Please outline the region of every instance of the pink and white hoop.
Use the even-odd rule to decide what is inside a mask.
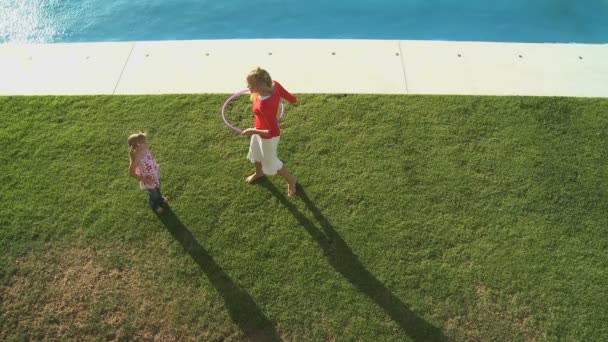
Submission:
[[[242,134],[242,130],[231,125],[227,120],[225,116],[225,110],[230,102],[236,97],[246,93],[249,93],[251,91],[248,89],[244,89],[231,95],[225,102],[222,108],[222,118],[225,124],[234,131],[239,134]],[[282,100],[280,101],[281,107],[281,114],[279,118],[279,122],[281,121],[284,115],[284,105]]]

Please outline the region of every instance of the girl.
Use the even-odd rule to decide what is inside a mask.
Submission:
[[[286,179],[288,186],[287,194],[291,197],[296,194],[296,179],[292,176],[284,165],[277,157],[277,149],[280,137],[280,131],[277,118],[278,107],[281,98],[285,99],[293,104],[297,102],[297,98],[284,89],[278,82],[272,80],[269,73],[265,70],[258,67],[250,72],[246,79],[247,85],[251,92],[251,99],[253,103],[254,123],[255,128],[250,128],[243,130],[242,134],[251,137],[248,159],[255,164],[255,173],[245,179],[246,184],[251,184],[257,179],[265,175],[273,175],[277,173]]]
[[[140,133],[131,134],[128,138],[130,166],[129,167],[129,176],[133,177],[139,180],[140,188],[148,190],[148,199],[150,207],[158,214],[163,212],[162,206],[168,203],[167,199],[161,195],[160,188],[160,169],[158,164],[152,155],[149,150],[145,133],[139,132]]]

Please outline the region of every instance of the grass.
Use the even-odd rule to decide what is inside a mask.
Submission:
[[[2,189],[0,213],[0,340],[56,339],[269,340],[561,340],[608,340],[608,247],[605,230],[608,225],[608,100],[571,98],[327,95],[301,95],[299,107],[287,107],[278,154],[299,180],[299,197],[287,199],[285,181],[273,176],[248,187],[242,181],[254,170],[245,158],[249,141],[226,128],[218,115],[226,95],[182,95],[178,96],[0,97],[0,182]],[[171,210],[159,217],[147,208],[146,196],[126,173],[128,164],[126,137],[138,129],[148,132],[151,149],[162,167],[162,192],[171,198]],[[243,129],[251,121],[249,105],[244,96],[231,105],[228,117]]]

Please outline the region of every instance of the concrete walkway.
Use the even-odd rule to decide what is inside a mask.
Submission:
[[[253,66],[262,66],[294,93],[352,93],[506,95],[608,97],[608,45],[495,43],[379,40],[219,40],[18,45],[0,44],[0,95],[144,94],[187,93],[233,93],[245,88],[244,78]]]

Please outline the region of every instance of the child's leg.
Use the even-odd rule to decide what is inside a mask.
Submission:
[[[296,181],[295,177],[293,177],[285,166],[284,167],[280,169],[277,173],[281,176],[285,178],[288,184],[288,196],[291,197],[295,195],[296,193]]]
[[[247,184],[251,184],[257,179],[264,176],[263,169],[262,171],[262,166],[261,162],[256,161],[255,164],[255,173],[247,177],[245,181]]]
[[[154,188],[156,189],[148,189],[148,198],[149,204],[152,209],[158,213],[160,213],[163,211],[161,206],[165,201],[164,196],[163,198],[159,188]]]

